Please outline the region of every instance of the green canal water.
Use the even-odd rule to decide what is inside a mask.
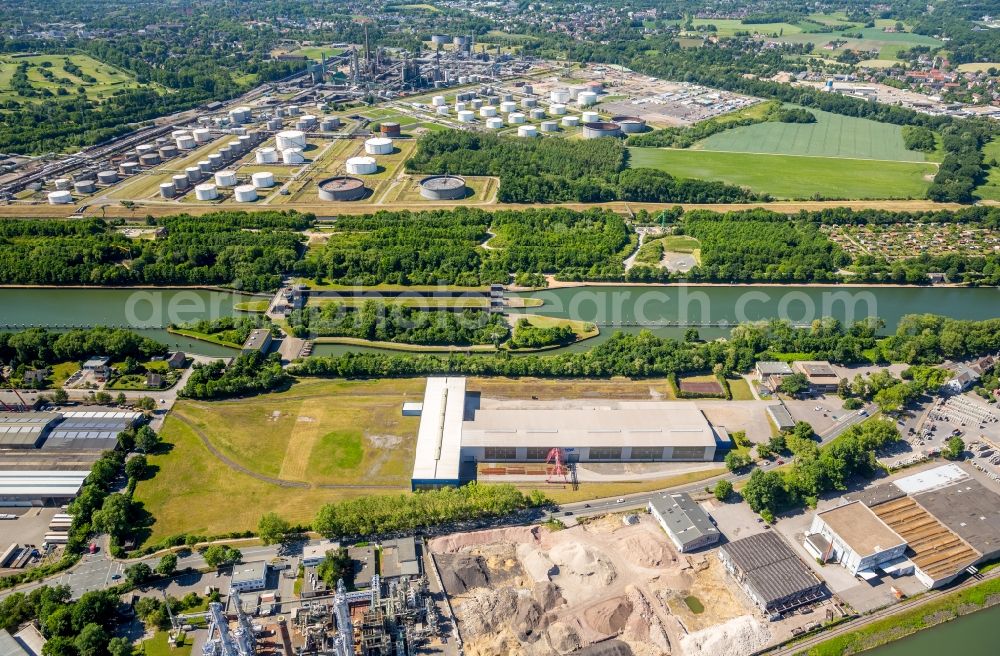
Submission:
[[[1000,623],[1000,605],[989,609],[977,612],[917,633],[908,637],[864,653],[867,656],[964,656],[995,656],[1000,653],[1000,646],[997,639],[997,627]]]
[[[903,314],[934,313],[962,319],[982,319],[1000,316],[1000,290],[993,288],[958,289],[954,288],[773,287],[748,285],[728,287],[676,287],[596,286],[558,289],[517,295],[543,299],[544,306],[514,311],[595,322],[601,327],[601,336],[570,346],[562,350],[585,350],[608,338],[616,329],[635,333],[645,327],[660,336],[679,337],[686,329],[678,324],[697,324],[702,338],[713,338],[728,334],[731,326],[740,322],[780,317],[801,325],[829,315],[846,322],[877,315],[886,321],[886,331],[892,331]],[[170,335],[163,329],[169,324],[236,314],[233,305],[249,297],[229,292],[183,289],[22,289],[0,288],[0,331],[41,325],[55,329],[84,325],[128,326],[183,350],[210,355],[232,354],[229,349]],[[315,354],[324,355],[364,351],[376,352],[380,349],[337,345],[316,345]]]

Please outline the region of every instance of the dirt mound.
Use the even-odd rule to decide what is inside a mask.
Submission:
[[[536,584],[534,588],[534,597],[539,603],[543,611],[547,612],[557,607],[566,603],[566,602],[558,588],[551,582],[542,583]]]
[[[689,634],[681,638],[680,642],[683,653],[687,656],[744,656],[760,649],[768,643],[771,638],[768,628],[750,615],[744,615],[719,625]]]
[[[616,640],[607,641],[591,645],[573,653],[573,656],[633,656],[633,652],[629,645],[623,642]]]
[[[558,573],[558,569],[552,561],[547,555],[534,545],[522,543],[517,545],[516,554],[524,571],[530,576],[533,581],[541,583],[549,581],[551,577]]]
[[[514,615],[511,620],[511,627],[520,641],[533,642],[539,639],[549,620],[548,616],[543,618],[543,612],[537,601],[527,596],[520,596]]]
[[[673,551],[665,542],[659,540],[648,532],[644,530],[624,537],[621,543],[623,552],[638,566],[648,568],[655,568],[664,567],[676,561]]]
[[[550,550],[549,557],[560,569],[560,576],[568,576],[580,579],[582,583],[594,586],[607,586],[616,578],[616,572],[613,565],[605,555],[579,543],[566,542],[557,545]]]
[[[596,631],[605,635],[617,635],[624,629],[633,609],[632,603],[624,596],[613,598],[590,607],[584,611],[584,618],[587,624]]]
[[[580,637],[573,628],[561,622],[556,622],[549,626],[546,632],[550,646],[561,654],[567,654],[580,648],[581,644]]]
[[[441,575],[443,584],[447,592],[452,595],[462,594],[472,589],[486,587],[490,582],[487,568],[484,559],[480,556],[468,554],[440,554],[435,556]]]
[[[457,612],[462,622],[462,630],[469,638],[480,637],[498,630],[510,621],[518,606],[518,594],[514,588],[508,586],[495,589],[481,588],[475,591],[466,599],[459,604]]]
[[[500,543],[537,543],[539,539],[539,527],[515,527],[494,529],[465,533],[456,533],[432,539],[427,543],[433,553],[454,553],[464,549],[482,545]]]

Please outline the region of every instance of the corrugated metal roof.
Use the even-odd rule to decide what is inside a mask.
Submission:
[[[764,532],[725,544],[721,548],[742,572],[748,585],[768,605],[792,597],[805,594],[816,588],[821,583],[812,572],[782,539],[772,532]]]

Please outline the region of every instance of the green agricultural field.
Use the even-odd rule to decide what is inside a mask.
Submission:
[[[724,152],[758,153],[919,162],[925,161],[925,153],[905,149],[900,126],[809,109],[818,119],[810,124],[770,122],[736,128],[715,134],[694,145],[693,149]]]
[[[802,33],[802,28],[797,25],[788,23],[750,24],[745,24],[739,19],[694,19],[692,22],[695,27],[709,25],[715,26],[717,31],[715,33],[719,36],[732,36],[737,32],[743,32],[788,35]]]
[[[75,95],[79,87],[84,87],[88,98],[95,100],[101,100],[109,97],[119,90],[140,86],[131,75],[113,66],[99,61],[85,54],[71,55],[38,55],[19,57],[11,55],[0,56],[0,101],[14,100],[20,102],[42,102],[47,99],[43,97],[26,97],[14,91],[12,87],[12,77],[21,62],[29,62],[28,79],[35,90],[47,90],[53,94],[57,94],[59,88],[64,88],[68,94]],[[67,72],[62,66],[68,61],[79,67],[81,71],[77,74]],[[54,80],[45,79],[42,73],[43,69],[53,74]],[[82,76],[91,76],[95,81],[88,81]]]
[[[630,148],[630,164],[634,167],[646,167],[664,170],[678,177],[718,180],[747,187],[755,191],[786,199],[809,199],[818,195],[825,198],[846,199],[923,198],[936,168],[935,164],[806,156],[738,153],[683,149]]]

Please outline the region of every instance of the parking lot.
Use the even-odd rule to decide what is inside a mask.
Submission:
[[[51,520],[54,515],[63,511],[58,508],[14,507],[0,508],[0,514],[11,514],[16,515],[17,519],[10,519],[0,520],[0,552],[5,551],[10,544],[15,543],[22,546],[27,545],[32,545],[40,551]],[[0,575],[15,573],[21,570],[0,568]],[[37,565],[37,560],[30,564]]]

